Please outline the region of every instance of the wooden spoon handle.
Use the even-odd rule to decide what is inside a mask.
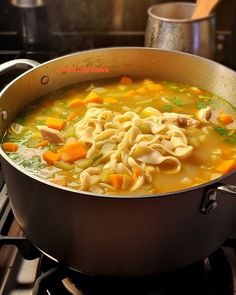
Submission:
[[[197,0],[196,7],[193,14],[191,19],[196,19],[208,16],[214,9],[219,3],[222,0]]]

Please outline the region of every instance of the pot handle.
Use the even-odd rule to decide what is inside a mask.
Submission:
[[[217,207],[217,197],[218,193],[222,192],[228,194],[234,195],[236,198],[236,186],[232,185],[219,185],[214,188],[209,189],[206,193],[205,193],[201,210],[202,213],[207,214],[214,212]]]
[[[13,69],[25,69],[33,67],[33,68],[39,66],[37,65],[41,64],[33,60],[27,59],[17,59],[9,61],[8,61],[0,65],[0,74],[3,74]]]

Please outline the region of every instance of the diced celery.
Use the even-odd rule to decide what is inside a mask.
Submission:
[[[72,124],[72,126],[69,126],[65,131],[65,138],[74,137],[75,137],[75,128]]]
[[[114,173],[112,170],[108,169],[104,169],[101,173],[101,181],[106,183],[110,181],[109,180],[110,175]]]
[[[94,98],[98,96],[97,93],[92,90],[91,92],[90,90],[90,92],[86,97],[85,99],[90,99]]]
[[[42,137],[38,136],[34,137],[31,137],[26,144],[27,147],[32,148],[36,148],[38,144],[42,141]]]
[[[152,114],[154,113],[149,110],[145,108],[146,109],[143,109],[140,113],[141,115],[145,117],[150,117],[148,116],[154,115]]]
[[[93,166],[95,166],[99,164],[102,159],[103,155],[102,153],[96,155],[92,158],[93,162]]]
[[[80,159],[82,160],[77,160],[75,163],[77,167],[81,169],[85,169],[91,166],[92,166],[92,165],[94,161],[91,159]]]
[[[56,161],[54,162],[54,166],[63,170],[70,170],[74,168],[74,166],[69,163],[68,163],[64,161],[60,160],[61,161]]]

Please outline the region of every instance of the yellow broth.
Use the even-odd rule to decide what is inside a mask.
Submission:
[[[124,77],[114,80],[94,81],[91,85],[87,83],[71,86],[47,95],[25,108],[14,120],[5,135],[2,145],[3,149],[13,161],[28,171],[53,183],[75,189],[89,191],[104,194],[123,194],[127,195],[154,194],[169,192],[187,188],[213,180],[235,169],[236,161],[235,109],[220,97],[191,85],[185,85],[162,81],[154,81],[147,79],[135,81],[128,77]],[[87,123],[86,134],[82,137],[83,130],[80,124],[90,108],[98,113],[101,118],[104,112],[111,114],[114,121],[121,115],[131,114],[132,120],[122,118],[119,122],[120,130],[109,130],[116,128],[112,125],[108,131],[112,134],[117,134],[107,138],[96,146],[95,137],[87,141],[82,139],[88,137],[90,132],[95,132],[95,121],[101,133],[105,130],[103,119],[89,118],[93,123]],[[133,122],[139,122],[138,129],[133,127],[132,143],[126,143],[120,155],[113,157],[117,152],[124,137],[134,124]],[[55,130],[57,140],[51,138],[47,128]],[[183,156],[174,156],[178,149],[182,152],[186,147],[187,153]],[[155,137],[155,145],[144,144],[149,140]],[[125,167],[128,157],[132,157],[132,165]],[[152,131],[158,126],[162,126],[162,131]],[[175,118],[168,119],[169,114],[174,114]],[[187,143],[183,144],[178,140],[185,140],[186,137]],[[178,127],[177,134],[173,130],[174,126]],[[155,115],[155,110],[159,110],[159,115]],[[135,143],[138,147],[131,151]],[[91,151],[94,143],[95,152]],[[96,136],[100,134],[97,130]]]

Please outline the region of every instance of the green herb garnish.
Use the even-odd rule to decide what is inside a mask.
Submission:
[[[20,163],[24,168],[27,168],[32,169],[32,168],[36,169],[40,169],[44,167],[45,166],[42,162],[40,157],[36,156],[34,156],[30,159],[25,160]]]
[[[222,127],[215,127],[214,129],[219,135],[224,136],[228,136],[229,135],[229,131]]]
[[[172,102],[177,106],[184,106],[185,104],[181,98],[176,97],[172,99]]]
[[[214,130],[221,136],[225,137],[225,138],[224,142],[234,144],[236,144],[236,134],[230,134],[230,131],[225,129],[226,128],[220,127],[215,127]]]
[[[202,95],[199,95],[199,99],[206,100],[210,100],[210,97]]]
[[[236,144],[236,135],[234,134],[232,135],[227,137],[224,142],[231,143],[232,144]]]
[[[163,105],[162,108],[164,111],[171,111],[172,110],[172,106],[170,105]]]
[[[197,104],[196,102],[196,107],[199,109],[203,109],[207,107],[206,103],[204,102],[198,102]]]

